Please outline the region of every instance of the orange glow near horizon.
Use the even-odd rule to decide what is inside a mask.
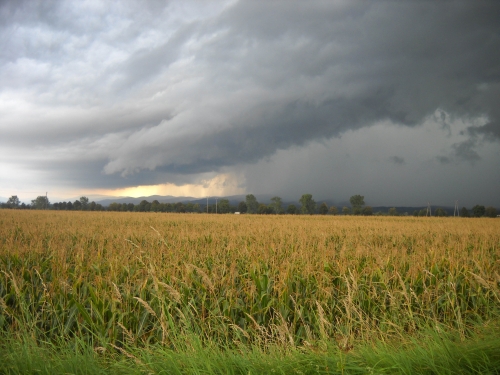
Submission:
[[[238,183],[237,179],[230,175],[223,174],[217,176],[210,180],[203,181],[199,184],[193,184],[177,185],[170,183],[154,185],[148,185],[129,187],[118,189],[97,189],[92,191],[91,194],[114,196],[141,197],[146,196],[159,195],[186,196],[199,198],[209,196],[218,196],[244,194],[245,190]]]

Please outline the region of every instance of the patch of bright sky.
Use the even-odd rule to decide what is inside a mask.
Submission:
[[[225,173],[216,175],[213,179],[203,180],[198,184],[186,184],[178,186],[170,183],[155,185],[127,187],[127,188],[107,190],[99,189],[90,191],[90,195],[124,196],[129,197],[138,197],[156,195],[187,196],[200,198],[210,196],[227,196],[241,194],[245,194],[245,189],[241,185],[241,179],[232,174]]]
[[[227,196],[241,194],[245,194],[245,189],[241,184],[243,177],[228,173],[221,173],[210,179],[200,181],[198,184],[191,184],[177,185],[169,183],[155,185],[139,186],[135,186],[118,189],[91,189],[85,190],[68,188],[64,189],[52,186],[47,187],[49,202],[54,202],[78,199],[81,196],[86,196],[96,200],[105,198],[110,196],[115,197],[145,197],[153,195],[172,196],[183,196],[199,198],[210,196]],[[38,196],[46,194],[46,191],[40,191],[36,190],[37,182],[32,185],[26,185],[25,181],[35,176],[30,172],[24,172],[20,174],[18,169],[15,171],[2,168],[2,172],[10,173],[18,178],[9,179],[10,183],[5,185],[3,180],[0,192],[1,201],[2,201],[13,195],[17,195],[22,202],[29,203]]]

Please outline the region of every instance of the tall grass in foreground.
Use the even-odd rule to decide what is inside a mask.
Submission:
[[[38,342],[88,346],[98,351],[115,351],[126,356],[135,348],[158,345],[169,350],[188,352],[199,344],[230,350],[244,347],[323,350],[328,342],[347,352],[360,342],[404,340],[428,329],[455,332],[462,338],[472,333],[473,328],[497,319],[500,305],[500,220],[488,219],[353,217],[209,215],[19,211],[1,210],[0,215],[0,336],[11,339],[31,339]]]
[[[189,350],[174,351],[157,346],[147,348],[132,348],[128,356],[104,355],[84,344],[69,348],[64,342],[60,345],[35,344],[32,340],[9,340],[0,345],[0,374],[26,374],[31,373],[52,375],[63,374],[211,374],[359,374],[498,374],[500,370],[500,330],[498,326],[492,326],[462,342],[458,336],[427,331],[405,340],[404,344],[392,342],[363,343],[354,351],[346,353],[335,346],[329,346],[320,351],[306,350],[299,348],[289,348],[285,350],[276,347],[272,350],[263,351],[255,347],[241,347],[237,350],[233,349],[223,350],[219,347],[207,346],[196,339],[190,341],[196,344]]]

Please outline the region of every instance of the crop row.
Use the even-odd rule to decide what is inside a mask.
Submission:
[[[500,228],[495,220],[397,218],[220,216],[205,215],[44,212],[26,212],[3,210],[0,217],[0,329],[5,335],[28,334],[40,340],[83,340],[97,346],[121,347],[157,343],[173,347],[190,334],[195,334],[205,341],[223,346],[242,344],[311,345],[321,339],[330,339],[347,349],[355,340],[412,334],[426,327],[445,326],[466,335],[469,326],[497,318],[500,304]]]

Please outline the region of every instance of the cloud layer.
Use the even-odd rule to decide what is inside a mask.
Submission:
[[[494,165],[494,156],[486,160],[482,154],[485,146],[498,150],[500,135],[500,7],[498,2],[301,2],[230,1],[226,2],[172,1],[165,6],[155,2],[6,1],[0,5],[0,127],[0,166],[44,172],[48,179],[66,187],[111,188],[165,183],[190,184],[224,173],[244,173],[281,152],[312,148],[319,144],[379,123],[391,124],[393,130],[421,128],[423,123],[433,119],[436,130],[446,136],[432,156],[437,165],[463,164],[464,169],[482,163]],[[403,152],[386,156],[384,163],[398,169],[411,165]],[[385,138],[387,130],[376,134]],[[360,152],[370,154],[370,146]],[[500,184],[497,170],[494,182]]]

